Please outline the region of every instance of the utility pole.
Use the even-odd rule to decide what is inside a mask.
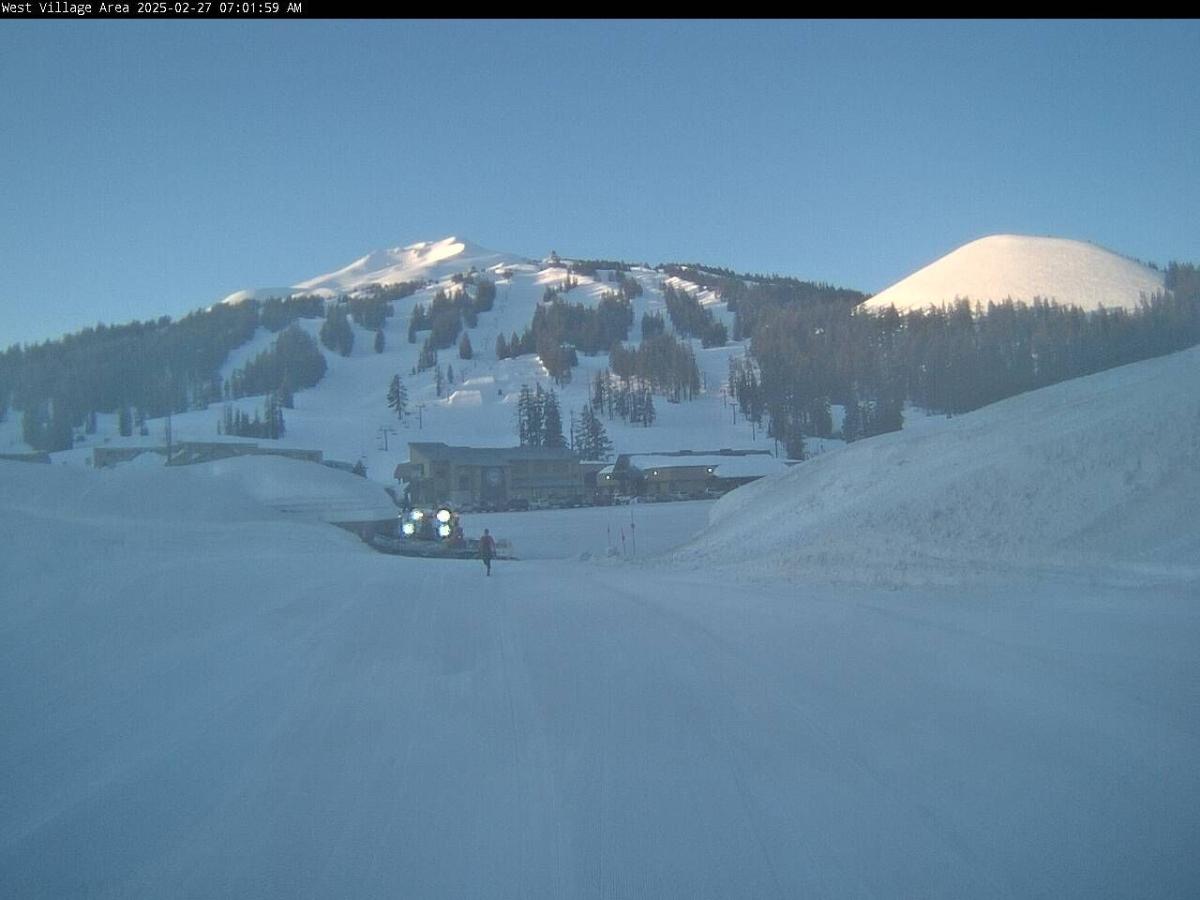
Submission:
[[[171,415],[168,411],[165,422],[165,440],[167,453],[166,454],[166,461],[169,465],[173,452],[173,444],[172,421]]]
[[[419,430],[423,430],[423,409],[425,408],[425,404],[422,403],[417,405],[418,411],[418,422]]]

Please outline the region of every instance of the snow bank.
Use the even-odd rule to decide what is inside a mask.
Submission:
[[[1137,308],[1140,298],[1164,290],[1163,273],[1090,243],[1065,239],[1011,235],[994,235],[968,243],[884,290],[866,302],[866,308],[880,310],[894,304],[898,310],[919,309],[964,298],[984,302],[1011,299],[1030,303],[1036,296],[1091,310],[1101,307]]]
[[[901,432],[859,442],[730,493],[713,508],[707,532],[674,555],[676,560],[733,567],[751,576],[799,575],[889,582],[958,580],[1013,567],[1070,570],[1147,580],[1200,576],[1200,348],[1034,391],[948,421],[945,428],[915,433]]]
[[[193,467],[195,478],[235,484],[247,496],[267,507],[289,515],[331,523],[377,521],[396,517],[398,508],[380,485],[353,474],[309,462],[273,456],[252,456],[231,458]]]
[[[67,516],[75,519],[120,518],[139,520],[177,519],[184,521],[264,521],[282,517],[328,523],[383,520],[397,515],[395,504],[380,485],[349,473],[310,462],[271,456],[233,458],[194,466],[128,465],[97,471],[61,466],[42,466],[0,461],[0,486],[7,509],[26,514]]]

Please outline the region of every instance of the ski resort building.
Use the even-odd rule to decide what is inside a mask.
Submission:
[[[712,451],[683,450],[663,453],[621,454],[613,465],[600,470],[597,487],[611,497],[616,495],[637,496],[659,499],[697,499],[716,493],[722,493],[766,475],[787,470],[788,463],[771,455],[770,451],[721,449]]]
[[[482,448],[449,445],[439,442],[414,442],[409,444],[409,462],[397,466],[394,477],[408,483],[411,501],[420,504],[448,503],[458,507],[505,509],[515,505],[565,504],[582,502],[585,494],[583,474],[578,457],[568,449],[530,447]]]

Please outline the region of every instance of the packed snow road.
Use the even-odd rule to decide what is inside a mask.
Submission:
[[[175,519],[167,527],[25,509],[6,512],[5,594],[0,639],[0,896],[442,897],[1193,896],[1200,881],[1198,614],[1188,588],[1140,592],[1058,585],[930,592],[723,584],[717,574],[624,563],[537,560],[498,564],[487,579],[480,564],[380,556],[324,525]]]

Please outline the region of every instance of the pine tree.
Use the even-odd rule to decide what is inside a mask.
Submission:
[[[641,422],[646,427],[650,427],[656,419],[656,412],[653,401],[653,396],[651,391],[648,387],[643,389],[642,393],[641,410]]]
[[[440,365],[435,365],[435,378],[436,394],[438,398],[442,397],[444,389],[444,378],[442,369]]]
[[[276,393],[272,392],[267,396],[265,410],[263,430],[263,436],[272,439],[278,439],[283,437],[285,433],[285,425],[282,412],[282,406]]]
[[[608,386],[608,373],[605,369],[603,372],[597,372],[593,382],[591,405],[603,410],[605,406],[606,395]]]
[[[856,395],[852,394],[845,408],[842,426],[842,438],[847,442],[857,441],[862,435],[862,411]]]
[[[498,360],[504,359],[509,356],[509,348],[506,339],[502,333],[497,336],[495,350],[496,356]]]
[[[533,396],[528,385],[522,385],[519,395],[517,407],[518,433],[520,446],[533,446],[533,437],[530,425],[532,416]]]
[[[398,373],[393,378],[390,384],[387,396],[387,401],[390,408],[397,414],[398,418],[402,421],[405,415],[408,401],[407,390]]]
[[[458,350],[460,359],[468,360],[473,358],[473,348],[468,333],[464,332],[460,340]]]
[[[385,338],[383,330],[381,329],[376,331],[374,341],[374,349],[376,353],[382,353],[385,348]]]
[[[576,449],[582,458],[590,460],[606,460],[610,458],[613,448],[602,423],[596,414],[591,404],[586,404],[583,408]]]
[[[542,421],[542,431],[543,435],[541,446],[553,448],[565,448],[567,443],[564,439],[560,409],[555,391],[551,390],[541,396],[543,400]]]
[[[529,429],[531,446],[545,447],[545,425],[544,421],[545,401],[545,393],[539,384],[536,384],[529,412]]]
[[[416,370],[420,372],[437,366],[437,353],[428,338],[426,340],[419,355]]]
[[[452,364],[448,364],[447,369],[446,379],[448,384],[453,385],[455,382],[454,370],[453,369]]]
[[[353,330],[348,318],[345,305],[339,302],[330,307],[327,312],[325,321],[320,330],[320,340],[327,348],[336,352],[343,356],[349,356],[352,350],[354,337]]]
[[[127,437],[132,435],[132,431],[133,423],[130,408],[126,405],[121,405],[118,412],[118,426],[120,435]]]

